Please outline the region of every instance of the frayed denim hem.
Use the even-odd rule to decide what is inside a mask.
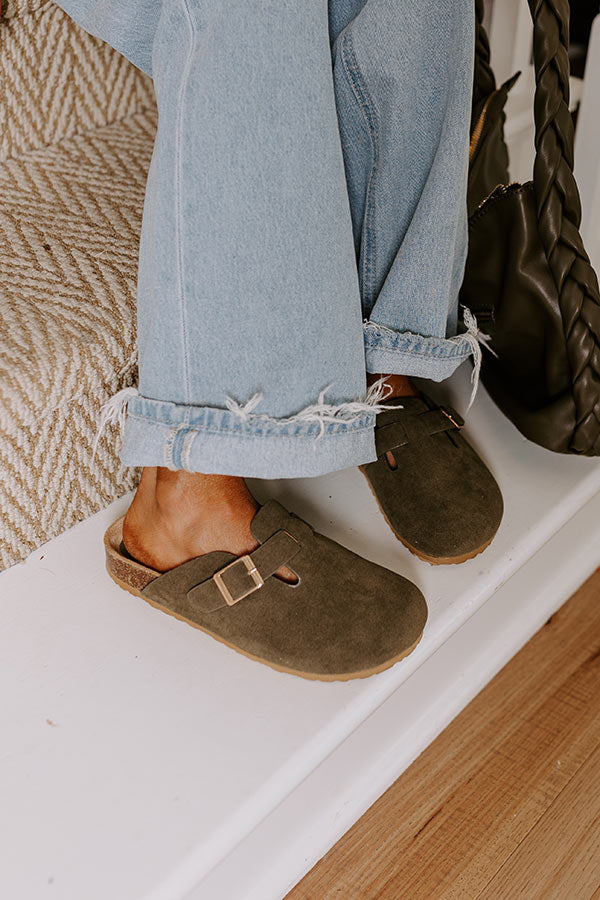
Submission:
[[[336,422],[334,413],[329,412],[329,418],[320,417],[309,408],[299,415],[280,420],[254,413],[243,407],[225,409],[209,407],[194,407],[149,399],[138,395],[127,397],[127,411],[121,456],[123,466],[164,466],[171,469],[269,479],[293,477],[313,477],[375,460],[374,428],[376,412],[381,407],[374,403],[372,394],[365,402],[342,404],[334,410],[340,418]]]
[[[364,329],[366,368],[369,373],[398,374],[428,379],[438,382],[449,378],[458,367],[468,358],[474,356],[473,335],[466,333],[450,338],[427,337],[409,332],[399,332],[373,322],[364,322]]]
[[[123,466],[163,466],[170,469],[266,478],[311,477],[375,460],[374,426],[377,413],[389,408],[384,402],[391,389],[382,378],[369,387],[364,398],[336,403],[328,403],[326,397],[331,386],[322,389],[316,401],[287,417],[278,418],[256,411],[264,398],[259,392],[243,404],[227,396],[225,408],[186,405],[142,397],[134,386],[125,388],[109,399],[102,409],[93,452],[107,423],[120,425],[124,435],[121,457]]]
[[[377,374],[381,373],[402,375],[427,379],[437,382],[443,381],[450,377],[459,366],[471,355],[469,352],[440,358],[421,356],[406,351],[366,347],[366,365],[368,373]]]

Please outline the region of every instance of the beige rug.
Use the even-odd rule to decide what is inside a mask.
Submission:
[[[102,508],[134,485],[135,471],[120,472],[117,432],[108,429],[92,462],[92,450],[100,407],[111,394],[136,381],[135,328],[135,293],[138,243],[146,176],[156,127],[152,83],[107,46],[85,34],[51,2],[12,2],[5,6],[0,33],[0,569],[23,559],[42,543]]]

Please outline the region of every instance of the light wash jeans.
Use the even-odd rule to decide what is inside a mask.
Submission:
[[[310,476],[374,460],[375,400],[366,393],[366,372],[404,374],[445,380],[473,351],[473,335],[457,335],[457,300],[466,253],[466,186],[475,17],[471,0],[281,0],[60,0],[60,5],[88,31],[104,39],[154,78],[160,120],[148,180],[141,239],[138,290],[140,392],[129,398],[122,454],[123,463],[268,478]]]

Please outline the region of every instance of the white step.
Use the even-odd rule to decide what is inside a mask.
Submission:
[[[323,531],[374,560],[406,574],[421,586],[430,603],[430,619],[421,645],[409,658],[379,676],[344,684],[311,682],[276,672],[251,661],[115,587],[104,574],[101,537],[105,526],[126,507],[126,499],[45,546],[24,564],[0,575],[1,752],[0,781],[0,896],[20,900],[51,896],[65,900],[277,900],[297,881],[600,562],[600,461],[551,454],[525,441],[480,391],[466,430],[499,479],[506,501],[505,521],[487,553],[460,567],[433,568],[413,558],[390,534],[361,475],[353,470],[318,479],[257,484],[262,496],[275,495]],[[468,397],[467,367],[446,389]]]

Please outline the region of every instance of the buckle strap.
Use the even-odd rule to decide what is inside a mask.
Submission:
[[[461,428],[465,422],[451,407],[441,406],[427,411],[415,416],[405,415],[400,407],[394,421],[376,427],[375,433],[376,451],[378,458],[384,456],[388,451],[392,451],[407,445],[411,441],[443,432]]]
[[[281,567],[289,562],[301,550],[301,545],[288,531],[278,531],[251,553],[241,556],[229,563],[206,580],[190,589],[187,593],[188,600],[199,604],[207,611],[214,611],[226,606],[232,606],[262,588],[267,579]]]

